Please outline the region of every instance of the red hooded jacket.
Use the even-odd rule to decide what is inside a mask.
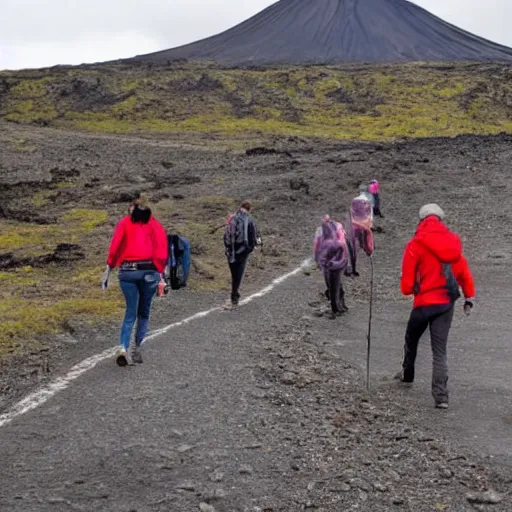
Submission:
[[[407,244],[404,254],[402,267],[401,290],[404,295],[414,295],[414,308],[433,305],[448,304],[450,303],[446,286],[447,282],[443,272],[443,263],[451,263],[453,273],[464,294],[466,299],[474,298],[475,292],[474,280],[466,260],[462,253],[462,245],[458,236],[450,231],[436,216],[430,216],[420,223],[413,239]]]
[[[125,261],[152,261],[158,272],[163,273],[168,260],[168,244],[166,232],[161,224],[155,219],[152,216],[147,224],[132,222],[131,217],[127,216],[118,223],[111,244],[108,257],[108,265],[113,268],[119,267]]]

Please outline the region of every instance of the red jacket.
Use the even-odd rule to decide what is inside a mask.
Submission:
[[[147,224],[132,222],[131,217],[127,216],[118,223],[111,244],[108,257],[108,265],[113,268],[118,267],[125,261],[152,261],[158,272],[163,273],[168,260],[168,244],[166,232],[161,224],[155,219],[152,216]]]
[[[451,263],[452,271],[466,298],[474,298],[475,292],[474,280],[466,260],[462,253],[462,245],[458,236],[450,231],[437,217],[431,216],[421,222],[414,237],[407,245],[404,254],[402,267],[401,290],[404,295],[414,295],[414,308],[432,305],[449,304],[450,300],[446,288],[446,279],[443,274],[443,263]]]

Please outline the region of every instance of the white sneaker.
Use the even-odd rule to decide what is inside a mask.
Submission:
[[[445,410],[449,408],[449,404],[445,402],[441,402],[443,403],[436,403],[436,408],[440,409],[444,409]]]
[[[116,357],[116,362],[118,366],[122,367],[134,365],[130,355],[126,349],[122,348],[121,349],[120,348]]]

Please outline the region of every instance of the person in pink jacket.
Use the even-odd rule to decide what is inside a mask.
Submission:
[[[327,288],[325,295],[330,300],[333,317],[348,311],[345,301],[345,295],[341,279],[342,272],[349,270],[351,273],[352,263],[352,253],[349,249],[346,235],[342,224],[331,220],[330,216],[326,215],[316,232],[313,247],[315,260],[322,270]]]
[[[356,268],[357,262],[358,250],[361,249],[369,256],[373,254],[375,246],[373,231],[373,197],[368,191],[368,187],[363,184],[359,187],[360,194],[352,200],[350,212],[346,223],[348,240],[350,241],[349,248],[351,250],[352,262],[352,275],[358,277],[359,275]]]
[[[368,187],[369,192],[373,197],[373,211],[374,215],[382,218],[384,217],[381,211],[380,185],[377,179],[373,179]]]
[[[168,260],[168,245],[166,232],[162,225],[155,219],[146,203],[146,198],[137,193],[135,198],[130,207],[129,214],[118,223],[109,249],[107,265],[102,284],[103,289],[107,288],[111,270],[119,267],[119,276],[120,286],[126,301],[126,311],[121,330],[120,348],[116,358],[118,366],[126,366],[135,363],[143,363],[140,348],[149,329],[149,323],[151,307],[154,296]],[[131,334],[136,321],[137,325],[135,340],[131,353],[129,349]]]

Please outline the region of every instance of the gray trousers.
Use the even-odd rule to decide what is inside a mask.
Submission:
[[[342,269],[337,270],[324,270],[324,277],[327,288],[326,293],[327,298],[330,300],[332,312],[335,313],[343,312],[345,309],[345,294],[341,279]]]
[[[449,396],[447,387],[448,377],[447,354],[447,341],[453,318],[454,311],[453,304],[420,307],[413,310],[408,323],[405,340],[403,369],[404,371],[403,378],[405,382],[413,382],[415,373],[415,362],[417,354],[417,350],[420,339],[428,327],[430,328],[431,345],[433,356],[432,393],[435,403],[448,403]]]

